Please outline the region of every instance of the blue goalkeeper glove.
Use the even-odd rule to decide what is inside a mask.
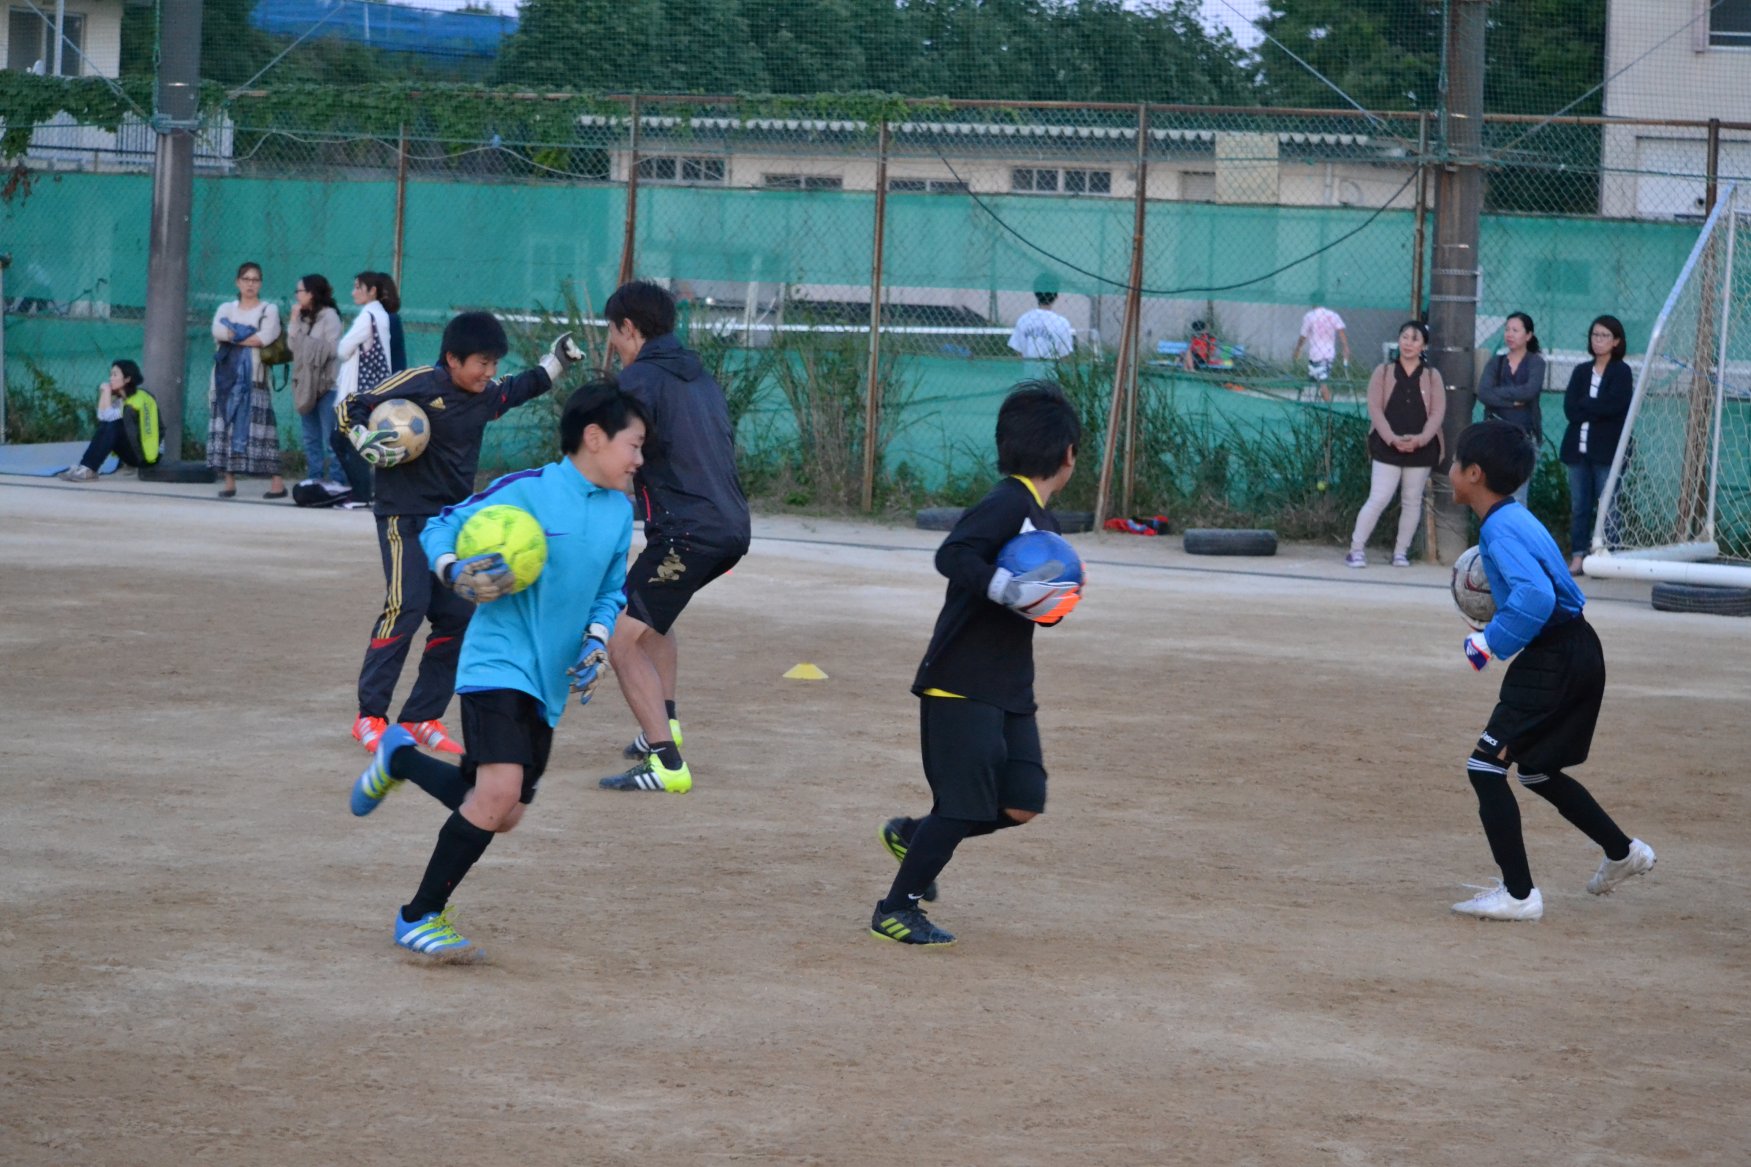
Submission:
[[[1478,630],[1468,636],[1463,645],[1464,654],[1475,671],[1482,671],[1491,659],[1491,651],[1483,632]]]
[[[515,585],[514,575],[500,553],[494,552],[463,559],[448,559],[438,567],[439,579],[451,590],[463,598],[477,604],[486,603],[510,593]]]
[[[577,662],[566,670],[572,679],[570,685],[571,691],[578,694],[578,703],[583,706],[589,702],[600,679],[602,669],[607,663],[606,642],[609,636],[607,628],[599,623],[593,623],[587,629]]]

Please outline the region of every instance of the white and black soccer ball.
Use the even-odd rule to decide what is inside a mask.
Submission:
[[[1451,589],[1453,599],[1462,616],[1474,629],[1482,630],[1495,615],[1495,605],[1488,578],[1483,566],[1479,547],[1473,546],[1464,551],[1455,562],[1452,570]]]

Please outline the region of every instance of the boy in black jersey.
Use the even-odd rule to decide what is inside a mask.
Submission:
[[[455,755],[463,752],[438,721],[453,695],[458,656],[474,605],[434,583],[419,537],[429,518],[472,495],[485,425],[544,393],[582,353],[567,333],[556,339],[536,367],[496,380],[498,362],[509,349],[504,328],[490,312],[464,312],[446,325],[438,364],[408,369],[337,404],[341,429],[368,463],[376,467],[374,509],[386,581],[385,599],[361,668],[353,736],[371,752],[387,727],[387,713],[400,670],[422,621],[431,623],[417,677],[397,719],[421,745]],[[395,431],[372,430],[369,416],[382,402],[399,398],[414,402],[425,412],[431,433],[421,456],[411,460],[391,441]]]
[[[952,944],[955,937],[928,921],[920,901],[935,899],[935,881],[963,839],[1023,824],[1044,810],[1047,777],[1034,713],[1032,640],[1035,623],[1055,624],[1079,602],[1081,585],[1047,582],[1059,572],[1043,570],[1016,576],[996,564],[999,552],[1014,536],[1031,529],[1059,531],[1045,505],[1072,477],[1081,429],[1075,410],[1057,385],[1042,380],[1019,383],[1000,407],[996,430],[999,469],[1006,477],[964,514],[936,553],[935,566],[949,581],[942,610],[911,690],[921,699],[921,742],[924,770],[934,799],[930,813],[922,819],[896,818],[885,823],[879,836],[901,866],[888,894],[877,906],[869,929],[875,937],[923,947]]]

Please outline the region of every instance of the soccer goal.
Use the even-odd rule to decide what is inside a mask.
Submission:
[[[1597,516],[1584,569],[1587,575],[1709,585],[1751,586],[1751,231],[1751,191],[1725,184],[1654,326]],[[1748,234],[1746,254],[1737,254],[1737,235]]]

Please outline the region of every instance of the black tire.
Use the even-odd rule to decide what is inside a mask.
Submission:
[[[937,531],[950,531],[964,512],[964,508],[954,507],[932,507],[922,509],[916,512],[915,521],[918,529]]]
[[[1751,588],[1744,587],[1667,583],[1655,583],[1652,593],[1652,606],[1657,610],[1674,612],[1699,613],[1734,616],[1751,616]]]
[[[933,507],[919,510],[915,515],[916,526],[920,529],[938,531],[950,531],[959,520],[966,508],[950,507]],[[1053,511],[1053,515],[1058,522],[1062,532],[1067,534],[1092,531],[1094,525],[1092,512],[1080,511]]]
[[[1184,550],[1189,554],[1233,556],[1271,556],[1276,553],[1278,543],[1276,533],[1270,530],[1189,529],[1184,534]]]

